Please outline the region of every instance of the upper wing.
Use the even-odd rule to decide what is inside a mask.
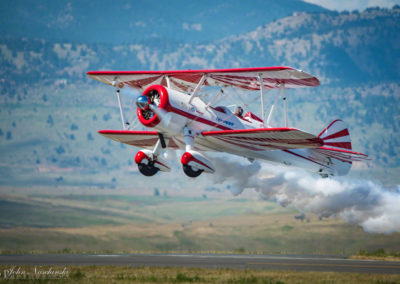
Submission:
[[[93,71],[87,72],[88,76],[94,79],[107,84],[122,87],[126,85],[142,90],[151,85],[158,84],[167,86],[167,76],[172,88],[184,91],[192,91],[200,81],[203,75],[207,75],[203,85],[209,86],[234,87],[246,90],[260,90],[260,85],[258,76],[262,76],[263,85],[265,89],[272,89],[279,88],[284,84],[286,88],[314,87],[320,84],[319,80],[315,77],[305,72],[288,67],[263,67],[261,68],[248,68],[226,69],[202,70],[161,71]]]
[[[261,151],[268,150],[287,149],[310,148],[316,148],[322,146],[323,143],[321,139],[312,134],[292,128],[261,128],[259,129],[229,130],[223,131],[211,131],[203,132],[202,134],[205,140],[221,149],[228,149],[241,151],[246,150]]]

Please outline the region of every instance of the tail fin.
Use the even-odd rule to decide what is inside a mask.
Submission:
[[[318,136],[323,142],[323,146],[321,147],[310,150],[314,157],[322,162],[324,162],[333,170],[335,175],[346,175],[350,169],[353,161],[357,161],[368,160],[367,155],[352,151],[352,147],[351,143],[350,134],[345,123],[341,120],[337,119],[328,125]]]
[[[342,120],[338,119],[331,123],[320,133],[318,137],[324,142],[324,146],[328,147],[332,149],[347,150],[352,150],[350,135],[346,125]]]

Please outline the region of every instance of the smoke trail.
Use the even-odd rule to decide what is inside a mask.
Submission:
[[[375,233],[385,233],[400,232],[400,187],[394,190],[389,190],[378,184],[370,181],[347,178],[331,178],[323,179],[316,175],[303,171],[264,164],[261,166],[257,163],[251,164],[232,158],[216,158],[214,160],[217,170],[214,180],[217,183],[227,182],[231,184],[231,192],[235,195],[242,193],[244,189],[251,188],[258,192],[262,199],[275,201],[283,206],[292,205],[302,213],[314,213],[321,217],[339,216],[348,223],[360,225],[366,232]]]
[[[212,176],[214,183],[219,184],[228,181],[232,184],[229,189],[233,195],[238,195],[242,193],[245,188],[249,187],[248,184],[249,180],[261,170],[261,166],[257,161],[249,165],[245,165],[232,160],[232,157],[227,158],[225,157],[217,157],[212,160],[214,164],[216,169],[216,173]]]

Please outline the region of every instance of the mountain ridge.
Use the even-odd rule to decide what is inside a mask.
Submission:
[[[271,0],[256,0],[249,2],[234,0],[227,2],[222,0],[208,1],[192,1],[176,0],[172,2],[151,0],[139,0],[135,1],[123,0],[116,1],[106,0],[99,0],[95,2],[87,0],[71,0],[67,2],[46,0],[39,2],[32,0],[16,0],[11,3],[0,2],[0,33],[4,36],[32,38],[42,38],[53,41],[124,44],[154,38],[160,40],[164,39],[185,42],[206,42],[227,36],[233,33],[239,34],[253,29],[260,25],[288,15],[296,11],[320,12],[326,9],[316,5],[297,0],[282,0],[278,3]]]
[[[374,81],[391,81],[400,79],[400,13],[400,9],[368,9],[361,13],[356,12],[350,13],[346,12],[300,13],[280,19],[239,36],[231,36],[204,44],[185,44],[174,42],[160,42],[155,39],[147,40],[147,43],[115,44],[61,43],[42,40],[0,38],[0,56],[2,68],[0,76],[7,81],[13,81],[13,75],[20,81],[39,82],[45,80],[69,79],[82,80],[86,71],[100,69],[135,70],[202,69],[285,65],[304,70],[318,76],[324,84],[342,84],[363,83]]]

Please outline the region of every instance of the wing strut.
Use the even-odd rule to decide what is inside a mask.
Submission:
[[[284,109],[284,115],[285,123],[285,127],[288,127],[288,119],[287,104],[287,100],[285,90],[285,86],[283,83],[282,88],[283,92],[282,95],[283,93]]]
[[[267,120],[267,127],[271,127],[270,123],[275,106],[277,103],[277,101],[280,95],[281,89],[279,88],[275,97],[275,99],[273,105],[271,107]]]
[[[189,100],[189,103],[190,105],[193,99],[196,95],[197,93],[200,89],[202,85],[206,78],[206,74],[203,74],[202,77],[195,88]]]
[[[263,126],[265,126],[265,119],[264,102],[264,96],[263,92],[264,86],[261,72],[258,76],[258,78],[260,86],[260,92],[261,106],[262,116]]]
[[[220,95],[224,93],[224,91],[222,88],[219,93],[208,103],[206,107],[208,108],[211,105],[217,100]]]
[[[168,75],[164,75],[165,80],[166,78],[167,87],[170,88],[171,88],[170,85],[170,79]]]
[[[120,90],[118,89],[117,88],[116,93],[118,100],[120,111],[121,118],[122,124],[123,131],[124,130],[128,129],[127,128],[127,122],[126,122],[123,110],[122,105],[120,94]]]

